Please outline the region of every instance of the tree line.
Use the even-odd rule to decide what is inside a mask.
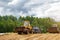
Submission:
[[[47,28],[52,26],[52,24],[56,23],[54,19],[48,17],[42,18],[41,18],[30,16],[23,17],[21,16],[18,18],[14,16],[10,15],[11,16],[0,16],[0,33],[1,33],[5,32],[3,33],[8,32],[14,32],[15,27],[19,27],[23,25],[23,21],[27,20],[31,22],[30,23],[32,27],[36,26],[40,28],[42,31],[42,32],[46,32]]]

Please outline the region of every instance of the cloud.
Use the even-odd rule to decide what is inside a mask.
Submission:
[[[8,3],[12,1],[13,0],[0,0],[0,7],[4,7],[7,6]]]
[[[46,12],[48,15],[46,16],[53,18],[57,21],[60,21],[60,1],[59,3],[49,4],[51,5],[51,9],[50,7]]]
[[[59,15],[60,11],[59,13],[60,9],[59,6],[60,8],[60,0],[0,0],[0,15],[4,16],[5,15],[12,15],[17,16],[17,17],[22,15],[23,16],[28,16],[26,15],[32,16],[32,15],[36,17],[50,17],[55,19],[56,21],[56,18],[58,22],[60,20],[59,16],[60,18],[60,13]]]

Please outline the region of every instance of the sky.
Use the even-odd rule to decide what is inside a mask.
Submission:
[[[0,15],[3,16],[8,15],[12,15],[17,17],[22,16],[29,16],[40,17],[44,18],[42,17],[49,17],[55,19],[56,21],[60,21],[60,0],[0,0]]]

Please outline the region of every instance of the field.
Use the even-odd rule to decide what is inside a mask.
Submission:
[[[16,33],[8,33],[10,34],[0,35],[0,40],[60,40],[60,34],[56,34],[58,33],[54,34],[49,33],[43,34],[32,34],[24,35],[20,35]]]

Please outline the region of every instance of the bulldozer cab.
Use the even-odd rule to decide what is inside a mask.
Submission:
[[[29,21],[24,21],[24,24],[23,24],[25,28],[33,29],[32,28],[32,26],[31,26]]]
[[[53,24],[52,27],[58,27],[58,25],[57,24]]]
[[[30,26],[30,22],[28,21],[24,21],[24,26]]]

